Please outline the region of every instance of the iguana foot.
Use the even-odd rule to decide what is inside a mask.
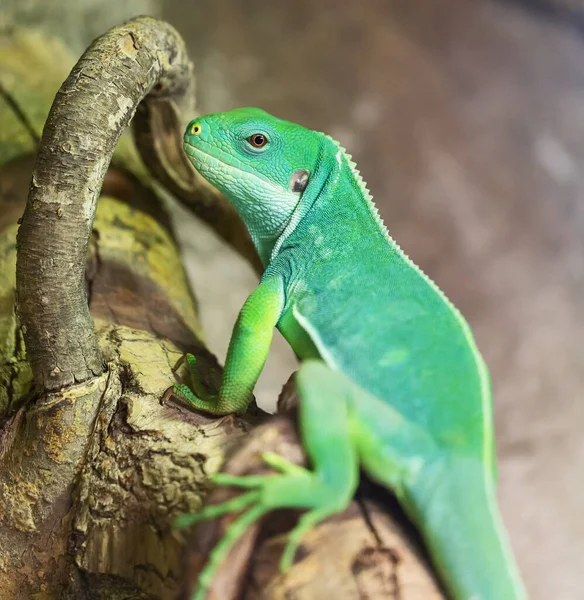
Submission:
[[[290,532],[280,563],[280,569],[283,573],[290,568],[302,537],[321,520],[344,509],[350,499],[338,494],[338,490],[324,481],[313,472],[292,463],[274,453],[265,453],[261,458],[280,473],[263,475],[236,476],[218,473],[211,479],[219,485],[237,487],[250,491],[220,504],[208,506],[193,515],[185,515],[179,518],[176,523],[180,528],[231,513],[243,511],[242,515],[228,527],[222,539],[211,552],[207,563],[200,575],[197,589],[190,600],[203,600],[217,569],[235,543],[254,522],[270,511],[281,508],[304,508],[310,510],[299,519],[298,525]]]
[[[230,412],[229,410],[225,410],[221,405],[219,395],[208,393],[201,379],[196,358],[193,354],[187,353],[185,357],[188,367],[191,384],[191,388],[185,384],[178,384],[172,387],[174,394],[187,402],[196,409],[209,414],[220,415]]]

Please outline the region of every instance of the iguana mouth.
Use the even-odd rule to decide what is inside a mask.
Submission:
[[[198,147],[185,141],[183,145],[186,153],[197,160],[197,164],[203,166],[210,166],[208,162],[198,160],[197,154],[199,154],[209,158],[217,163],[226,167],[230,170],[237,171],[247,178],[255,179],[259,181],[280,193],[283,191],[281,187],[276,185],[272,182],[257,174],[238,167],[229,162],[227,162],[210,153],[205,151]]]

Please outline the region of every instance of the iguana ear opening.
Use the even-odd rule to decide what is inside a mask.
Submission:
[[[290,188],[292,192],[303,192],[306,188],[308,184],[310,176],[309,170],[301,169],[293,173],[290,182]]]

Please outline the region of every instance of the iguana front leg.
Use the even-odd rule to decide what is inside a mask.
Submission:
[[[245,412],[253,396],[253,390],[265,363],[273,336],[273,332],[282,312],[285,300],[283,282],[279,277],[271,275],[262,279],[261,283],[248,298],[240,312],[232,334],[219,393],[215,395],[205,394],[200,383],[198,370],[194,356],[186,355],[195,393],[186,385],[182,384],[174,386],[174,393],[188,402],[196,408],[207,413],[218,415]]]
[[[312,463],[313,471],[293,464],[279,456],[269,453],[263,455],[264,460],[273,467],[275,473],[267,475],[236,476],[219,473],[211,478],[217,484],[242,488],[244,493],[221,504],[206,506],[194,515],[184,515],[177,520],[176,526],[183,527],[230,513],[242,513],[228,528],[223,538],[210,553],[206,566],[200,574],[197,588],[190,600],[204,600],[217,570],[233,545],[245,532],[249,526],[271,510],[293,507],[306,509],[294,530],[289,534],[288,543],[281,560],[281,568],[285,570],[290,567],[302,536],[320,521],[333,514],[342,511],[351,501],[359,479],[358,449],[351,435],[352,423],[346,398],[345,378],[334,373],[320,361],[309,361],[302,364],[297,376],[297,386],[299,394],[299,417],[301,434]]]

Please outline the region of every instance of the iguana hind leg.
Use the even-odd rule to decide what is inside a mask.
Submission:
[[[297,377],[299,399],[299,424],[302,441],[311,462],[312,470],[296,466],[272,454],[267,454],[264,459],[278,472],[264,476],[235,476],[220,474],[215,477],[217,483],[246,489],[242,496],[218,506],[209,506],[193,517],[190,522],[213,518],[222,514],[244,510],[241,517],[227,531],[221,542],[217,545],[200,577],[199,586],[192,600],[202,600],[218,566],[232,546],[251,523],[268,511],[288,507],[302,508],[307,510],[290,534],[280,563],[283,571],[291,565],[302,536],[320,521],[331,515],[342,511],[351,501],[358,484],[360,454],[366,450],[367,442],[360,433],[364,429],[357,426],[355,408],[360,402],[367,401],[368,396],[361,397],[361,391],[344,376],[333,371],[320,361],[308,361],[303,363]],[[395,415],[394,428],[398,428],[401,422],[397,413],[389,412],[390,421]],[[186,524],[190,521],[188,516],[182,521]]]
[[[453,600],[523,600],[526,596],[501,520],[496,500],[492,453],[475,444],[468,446],[434,439],[419,426],[404,418],[387,404],[363,392],[348,397],[359,400],[350,409],[354,443],[358,446],[362,468],[371,478],[395,493],[401,505],[416,526],[435,567]]]

